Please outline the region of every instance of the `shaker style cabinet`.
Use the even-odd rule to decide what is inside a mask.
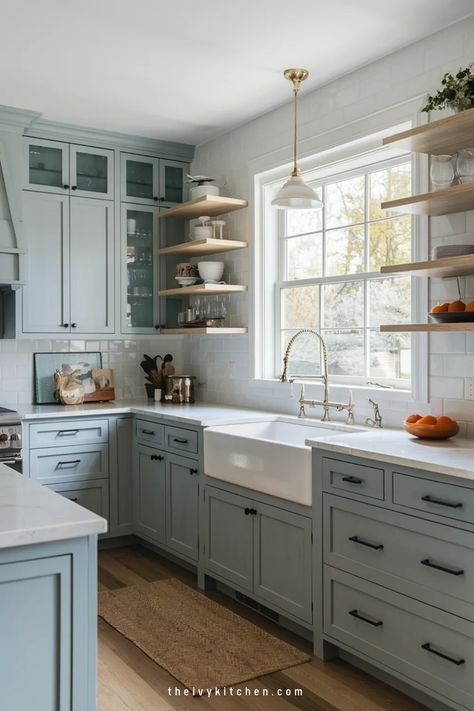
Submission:
[[[114,152],[110,150],[70,144],[47,140],[37,139],[27,139],[26,144],[26,174],[24,182],[25,189],[38,191],[97,198],[111,200],[114,196],[114,175],[113,164]]]
[[[159,322],[159,305],[158,292],[159,288],[158,251],[159,246],[158,235],[159,225],[158,218],[159,208],[122,204],[121,212],[122,234],[121,244],[122,286],[122,318],[121,329],[123,333],[156,333]]]
[[[113,202],[23,191],[23,214],[25,233],[28,237],[28,251],[26,261],[26,283],[23,290],[23,333],[62,333],[95,334],[114,332],[113,294],[114,290],[114,267],[113,263],[114,223]]]
[[[184,196],[184,180],[187,164],[179,162],[132,154],[122,153],[121,158],[121,201],[145,205],[153,205],[157,204],[171,206],[183,202]]]
[[[156,543],[164,543],[166,534],[165,527],[165,520],[166,498],[165,492],[166,486],[166,473],[165,456],[153,449],[139,444],[136,451],[135,489],[134,494],[135,518],[135,529],[138,535],[142,535]]]

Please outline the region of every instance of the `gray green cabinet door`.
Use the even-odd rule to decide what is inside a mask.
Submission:
[[[133,460],[131,444],[133,440],[133,420],[129,417],[117,418],[115,432],[115,447],[116,459],[111,461],[110,476],[110,526],[112,535],[125,535],[133,532]]]
[[[166,494],[166,473],[165,456],[158,450],[139,445],[136,449],[135,484],[135,527],[137,532],[158,543],[164,543],[166,535],[165,524]]]
[[[69,173],[69,144],[39,139],[25,139],[25,162],[24,187],[29,190],[37,190],[45,193],[49,192],[69,195],[70,186]]]
[[[70,145],[70,189],[75,196],[90,197],[110,200],[114,199],[114,170],[113,166],[114,154],[112,150],[94,148],[78,145]]]
[[[49,485],[50,488],[60,494],[81,506],[108,520],[109,518],[109,487],[107,479],[97,479],[99,480],[81,481]]]
[[[0,707],[10,711],[71,711],[71,651],[72,629],[71,609],[72,599],[72,573],[70,556],[62,555],[56,557],[0,564],[0,624],[1,634],[0,657],[0,684],[1,692]]]
[[[275,605],[308,623],[312,621],[311,603],[312,599],[311,565],[311,519],[272,506],[256,503],[254,550],[254,593],[268,602],[269,606]]]
[[[185,184],[184,182],[187,166],[177,161],[172,161],[160,160],[160,176],[159,180],[160,194],[160,204],[167,206],[172,206],[181,203],[185,201]]]
[[[159,200],[159,159],[153,157],[122,153],[121,156],[121,201],[145,205],[151,205],[158,204]]]
[[[253,587],[253,517],[249,512],[252,507],[252,500],[212,487],[206,487],[206,527],[207,531],[205,549],[206,569],[211,572],[245,590],[251,591]]]
[[[198,462],[176,455],[166,454],[166,495],[167,499],[166,516],[166,544],[178,553],[194,560],[198,558]]]

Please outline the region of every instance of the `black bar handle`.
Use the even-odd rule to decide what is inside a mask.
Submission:
[[[67,465],[76,465],[80,463],[81,462],[80,458],[75,460],[63,461],[59,461],[57,465],[59,467]]]
[[[422,501],[452,508],[462,508],[463,504],[459,502],[456,503],[437,498],[430,495],[426,495],[420,498]]]
[[[72,497],[74,498],[66,497],[70,499],[69,500],[73,502],[77,502],[78,501],[78,497]]]
[[[370,548],[376,550],[383,550],[385,545],[381,544],[377,544],[366,541],[362,539],[355,535],[356,536],[350,536],[348,540]]]
[[[62,437],[67,436],[75,436],[80,431],[77,429],[71,429],[69,430],[64,430],[58,431],[58,436]]]
[[[434,563],[428,558],[420,561],[421,564],[434,569],[456,576],[464,575],[464,569],[455,569],[449,568],[439,564]]]
[[[375,627],[378,627],[383,625],[383,621],[381,620],[373,620],[363,615],[356,609],[349,611],[349,614],[356,618],[365,622]]]
[[[364,481],[360,478],[349,475],[351,476],[344,476],[342,479],[342,481],[354,484],[362,484],[363,482]]]
[[[146,429],[143,429],[140,431],[144,434],[149,435],[151,436],[155,434],[155,431]]]
[[[462,658],[455,658],[445,654],[433,648],[430,643],[421,644],[421,648],[452,663],[459,666],[465,663],[465,660]]]
[[[178,438],[174,437],[173,440],[174,442],[182,444],[187,444],[189,440],[187,439],[182,438]]]

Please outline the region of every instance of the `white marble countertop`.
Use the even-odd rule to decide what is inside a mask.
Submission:
[[[438,441],[422,440],[412,436],[404,430],[392,429],[373,430],[357,433],[334,435],[330,437],[313,438],[305,442],[310,446],[334,453],[338,453],[376,460],[407,467],[474,480],[474,441],[455,437],[447,440]]]
[[[107,530],[107,523],[104,519],[47,488],[23,476],[4,464],[0,464],[0,549],[25,545],[55,541],[103,533]]]
[[[158,417],[162,419],[198,426],[207,426],[273,418],[277,418],[279,414],[264,411],[218,404],[201,402],[187,405],[165,404],[156,403],[144,399],[140,400],[120,400],[103,403],[87,403],[75,406],[51,405],[29,405],[19,406],[18,411],[24,421],[48,418],[109,415],[133,414]]]

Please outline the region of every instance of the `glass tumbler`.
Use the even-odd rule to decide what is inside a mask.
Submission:
[[[452,156],[448,155],[443,155],[435,156],[431,156],[430,176],[432,185],[435,190],[441,190],[450,187],[454,179],[455,174],[452,162]]]
[[[457,175],[461,183],[464,183],[474,181],[474,148],[467,148],[459,151],[457,158]]]

